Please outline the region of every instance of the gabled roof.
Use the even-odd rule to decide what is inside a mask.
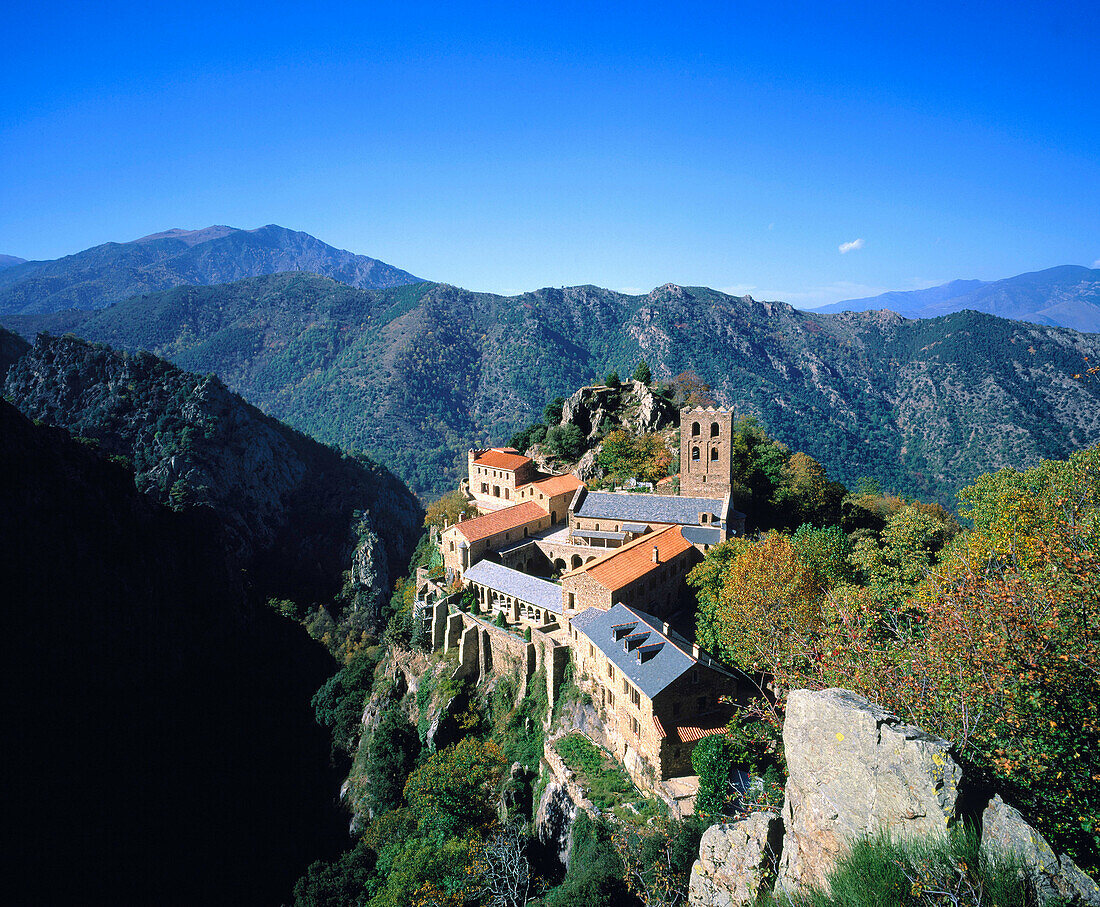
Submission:
[[[470,542],[478,541],[508,530],[522,527],[536,522],[547,517],[546,511],[530,500],[500,510],[454,524],[454,528]]]
[[[470,567],[464,574],[464,582],[474,582],[532,605],[543,608],[557,614],[562,614],[562,591],[560,586],[486,560],[482,560]]]
[[[555,496],[575,491],[581,484],[580,480],[571,474],[556,476],[551,476],[534,481],[528,484],[536,487],[548,496]],[[524,488],[528,486],[520,486]]]
[[[670,636],[663,633],[662,624],[644,613],[618,603],[605,612],[597,608],[587,608],[572,619],[571,624],[582,633],[645,695],[651,699],[698,663],[696,659]],[[647,642],[640,646],[630,638],[647,635]],[[628,636],[628,628],[633,628]]]
[[[693,547],[684,536],[679,526],[670,526],[660,531],[645,535],[621,547],[604,557],[563,574],[563,578],[585,573],[605,588],[614,591],[620,589]],[[654,546],[658,551],[658,563],[654,564],[652,555]]]
[[[485,451],[475,458],[475,464],[491,468],[513,471],[533,461],[530,458],[511,448],[492,448]]]
[[[714,514],[718,519],[725,519],[725,502],[720,499],[713,499],[647,494],[600,492],[590,492],[577,505],[575,515],[581,518],[623,520],[635,522],[698,525],[700,513]]]

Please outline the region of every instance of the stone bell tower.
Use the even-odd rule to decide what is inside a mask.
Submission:
[[[732,459],[733,411],[717,409],[713,407],[697,407],[680,410],[680,495],[690,497],[724,498],[731,490],[733,468]]]

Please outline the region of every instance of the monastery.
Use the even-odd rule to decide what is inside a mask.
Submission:
[[[747,678],[706,653],[673,628],[673,624],[694,625],[694,598],[684,578],[712,546],[745,532],[745,515],[731,507],[733,412],[707,408],[681,410],[680,495],[590,491],[575,475],[542,475],[531,458],[509,447],[469,451],[465,492],[479,514],[444,528],[438,537],[445,575],[439,584],[418,575],[417,596],[419,611],[434,647],[469,646],[459,659],[484,671],[498,658],[520,662],[529,676],[542,658],[553,698],[554,670],[569,653],[577,682],[599,708],[610,740],[635,781],[649,789],[691,773],[691,749],[700,738],[723,729],[732,712],[728,701],[743,702],[753,694]],[[444,606],[446,589],[470,591],[478,603],[474,614],[455,614]],[[507,625],[531,631],[530,652],[520,652],[492,622],[502,615]]]

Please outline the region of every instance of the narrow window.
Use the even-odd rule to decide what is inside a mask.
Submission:
[[[692,424],[692,429],[691,431],[692,437],[696,437],[700,435],[700,425],[697,421]]]
[[[719,426],[717,422],[712,422],[710,429],[710,437],[717,437],[719,434]]]
[[[694,461],[700,460],[700,452],[698,447],[692,447],[691,459]]]
[[[717,461],[719,458],[719,452],[717,448],[713,448],[711,451],[711,455],[710,457],[711,461]]]

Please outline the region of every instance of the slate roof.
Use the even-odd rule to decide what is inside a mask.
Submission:
[[[684,651],[662,632],[662,624],[650,616],[621,604],[616,604],[606,612],[596,608],[587,608],[572,618],[571,624],[607,656],[610,661],[645,695],[651,699],[698,663],[689,651]],[[631,627],[632,651],[625,650],[626,633]],[[641,647],[645,649],[644,660],[638,656]],[[648,634],[643,643],[638,637],[643,634]],[[616,639],[616,630],[621,637]]]
[[[605,588],[614,591],[620,589],[669,561],[693,546],[685,538],[679,526],[670,526],[658,532],[645,535],[617,549],[596,561],[568,572],[562,577],[585,573]],[[658,550],[658,564],[653,563],[652,551],[655,546]]]
[[[530,458],[510,448],[491,448],[475,458],[475,464],[487,467],[512,471],[528,463],[532,462]]]
[[[589,530],[585,529],[574,529],[573,534],[588,538],[616,539],[620,540],[625,538],[626,533],[621,531]]]
[[[474,582],[556,614],[562,614],[562,591],[560,586],[483,559],[471,567],[464,573],[464,581]]]
[[[522,527],[546,517],[546,512],[533,501],[528,501],[454,524],[455,528],[471,543],[508,530]]]
[[[597,492],[589,491],[575,511],[576,516],[591,519],[626,520],[636,522],[699,525],[699,513],[715,514],[719,519],[724,518],[724,500],[648,494]]]
[[[682,526],[681,530],[685,538],[693,544],[718,545],[722,540],[722,534],[720,529],[716,527],[706,526]]]

